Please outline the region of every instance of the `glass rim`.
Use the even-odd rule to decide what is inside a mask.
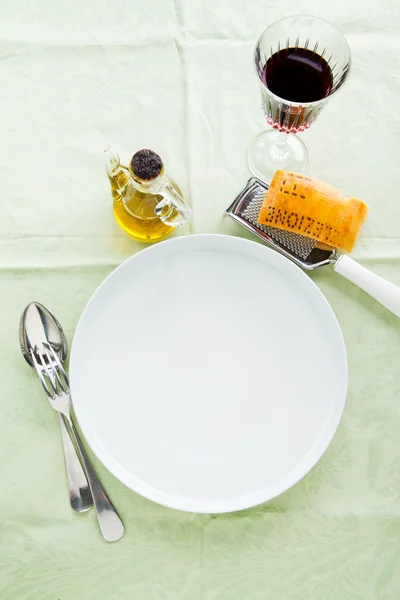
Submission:
[[[330,98],[336,94],[338,90],[342,87],[346,80],[351,67],[351,50],[348,42],[343,33],[327,20],[311,15],[299,15],[298,14],[282,18],[270,24],[261,34],[258,38],[255,45],[253,55],[253,65],[255,69],[258,80],[263,89],[267,91],[274,99],[282,103],[295,107],[308,107],[316,105],[320,105],[327,102]],[[291,19],[309,19],[326,24],[332,28],[337,33],[338,33],[344,42],[349,55],[347,72],[345,79],[341,85],[337,87],[334,91],[324,98],[310,102],[296,102],[285,99],[273,93],[266,85],[259,76],[256,63],[256,53],[263,37],[269,29],[275,25],[284,21],[288,21]]]

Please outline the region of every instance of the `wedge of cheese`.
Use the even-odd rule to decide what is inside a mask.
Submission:
[[[353,197],[348,199],[343,196],[340,191],[328,184],[306,176],[288,171],[278,170],[275,174],[264,200],[258,219],[259,224],[267,225],[281,229],[294,232],[316,240],[323,244],[349,252],[353,249],[363,223],[367,216],[368,208],[363,202]]]

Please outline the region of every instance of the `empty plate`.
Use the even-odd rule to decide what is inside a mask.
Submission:
[[[81,316],[72,345],[70,372],[72,397],[78,421],[90,446],[105,466],[127,487],[160,504],[187,511],[213,513],[233,511],[257,505],[287,490],[307,473],[324,453],[340,421],[347,391],[347,362],[344,342],[338,322],[327,300],[309,277],[287,259],[260,244],[235,237],[215,235],[196,235],[176,238],[146,249],[121,264],[97,289]]]

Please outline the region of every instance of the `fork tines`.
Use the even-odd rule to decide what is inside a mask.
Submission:
[[[44,350],[44,354],[35,348],[34,352],[31,348],[31,354],[34,365],[42,385],[47,395],[54,400],[56,396],[58,396],[62,393],[69,393],[69,383],[67,375],[58,357],[50,343],[44,341],[42,344]]]

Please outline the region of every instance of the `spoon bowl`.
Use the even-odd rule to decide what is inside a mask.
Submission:
[[[19,338],[21,350],[24,357],[28,364],[34,369],[35,367],[32,358],[31,351],[44,353],[42,343],[46,341],[50,343],[61,362],[65,361],[68,351],[68,345],[66,337],[60,324],[51,312],[44,306],[37,302],[31,302],[24,310],[21,316],[19,328]]]

